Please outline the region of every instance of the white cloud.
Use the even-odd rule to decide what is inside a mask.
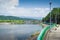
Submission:
[[[0,15],[6,15],[19,16],[32,17],[42,17],[46,16],[49,11],[49,8],[26,8],[20,7],[16,7],[17,4],[18,6],[18,0],[0,0]]]

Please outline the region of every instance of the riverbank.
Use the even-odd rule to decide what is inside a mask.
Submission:
[[[43,24],[40,24],[43,28],[50,25],[47,24],[41,23]]]
[[[40,33],[41,32],[37,32],[33,34],[26,40],[37,40],[37,38]]]
[[[37,40],[38,34],[39,36],[40,32],[34,32],[36,33],[32,34],[30,38],[27,39],[29,40]],[[40,24],[42,27],[43,28],[49,26],[46,24],[42,24],[44,23]]]
[[[12,23],[3,22],[5,23],[0,23],[1,24],[10,24]]]

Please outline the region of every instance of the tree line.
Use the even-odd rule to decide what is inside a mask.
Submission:
[[[60,8],[53,8],[53,10],[50,10],[52,11],[48,13],[48,15],[42,19],[43,22],[48,23],[50,22],[50,13],[51,13],[51,22],[54,23],[60,24]]]

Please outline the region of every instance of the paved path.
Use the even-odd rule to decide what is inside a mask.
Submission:
[[[48,32],[46,39],[47,40],[60,40],[60,26],[58,27],[54,27],[56,28],[51,29],[51,32]]]

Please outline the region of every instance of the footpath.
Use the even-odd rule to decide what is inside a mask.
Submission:
[[[47,34],[46,36],[46,40],[60,40],[60,25],[57,26],[59,27],[55,27],[50,30]]]

